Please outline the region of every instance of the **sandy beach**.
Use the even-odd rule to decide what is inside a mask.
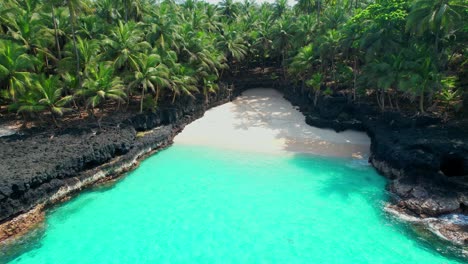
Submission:
[[[370,144],[370,139],[365,133],[354,131],[346,131],[338,133],[332,130],[312,127],[306,124],[304,115],[297,110],[277,90],[265,88],[250,89],[231,102],[208,110],[203,117],[186,126],[184,130],[174,139],[174,144],[189,144],[210,146],[267,153],[291,154],[296,153],[306,153],[318,155],[345,157],[351,157],[359,159],[364,159],[368,157]]]

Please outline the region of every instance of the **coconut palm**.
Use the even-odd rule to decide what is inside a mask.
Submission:
[[[94,64],[97,63],[101,48],[98,40],[88,40],[77,36],[77,40],[76,47],[78,51],[80,64],[80,72],[82,71],[85,75],[88,73],[87,69]],[[69,72],[74,66],[75,60],[73,56],[75,46],[70,43],[64,47],[65,49],[64,53],[65,57],[60,61],[59,66],[60,64],[59,72],[64,73]]]
[[[306,79],[310,77],[312,73],[313,67],[316,60],[316,53],[312,44],[310,44],[300,49],[299,53],[294,57],[289,67],[289,73],[300,80],[302,83],[302,90],[304,87]]]
[[[81,89],[76,92],[76,95],[85,99],[87,108],[91,110],[90,112],[94,117],[94,109],[101,105],[108,100],[124,102],[126,95],[124,91],[124,86],[121,78],[114,75],[114,68],[107,63],[101,62],[88,70],[87,78],[84,81]],[[102,115],[103,109],[101,106],[101,116],[97,120],[99,126],[101,126],[100,122],[103,116]]]
[[[26,49],[10,41],[0,41],[0,84],[3,84],[5,88],[4,97],[7,97],[15,102],[17,94],[25,92],[27,86],[31,84],[32,80],[31,76],[31,72],[39,62],[36,58],[26,53]]]
[[[49,59],[55,59],[55,58],[49,49],[53,43],[51,40],[53,39],[52,30],[46,27],[45,22],[46,17],[42,15],[38,1],[32,0],[25,0],[20,7],[19,5],[7,10],[3,18],[1,19],[7,28],[7,37],[18,43],[21,43],[28,53],[36,55],[41,54],[44,59],[45,64],[49,65]]]
[[[437,67],[435,61],[429,57],[425,57],[420,59],[414,63],[412,69],[402,76],[401,87],[419,98],[419,112],[423,114],[425,113],[425,103],[427,92],[434,91],[441,87],[442,75],[437,71]]]
[[[205,98],[205,103],[208,103],[210,94],[214,94],[218,91],[219,87],[218,83],[216,83],[217,77],[216,75],[210,75],[208,76],[203,78],[203,91]]]
[[[306,81],[306,85],[311,88],[314,93],[314,100],[313,102],[314,106],[317,106],[318,99],[320,95],[322,83],[323,81],[323,75],[319,73],[315,73],[310,79]]]
[[[448,33],[457,28],[461,28],[461,24],[456,23],[463,18],[461,12],[467,8],[466,1],[463,5],[461,1],[453,0],[418,0],[413,3],[407,20],[406,27],[407,29],[417,33],[419,35],[428,32],[432,33],[434,36],[434,49],[437,55],[439,52],[439,43],[444,34]]]
[[[286,63],[288,52],[292,44],[291,42],[292,36],[292,31],[294,30],[294,26],[290,23],[292,22],[286,18],[282,18],[277,21],[273,27],[272,31],[273,39],[273,48],[280,54],[282,69],[283,67],[283,75],[286,79]]]
[[[89,9],[88,4],[87,6],[87,1],[73,0],[67,0],[65,1],[69,12],[69,23],[71,28],[71,32],[74,49],[75,53],[76,67],[76,75],[80,77],[80,62],[79,53],[77,45],[77,35],[76,37],[77,32],[76,29],[77,17],[80,13],[85,11]]]
[[[218,35],[217,46],[224,54],[228,61],[234,59],[239,62],[239,61],[243,60],[247,53],[247,47],[243,39],[239,34],[233,27],[227,27],[223,32],[225,33]]]
[[[150,90],[156,94],[155,99],[156,106],[159,99],[161,89],[169,86],[170,84],[168,79],[169,75],[169,69],[162,63],[159,55],[155,54],[147,55],[142,53],[137,60],[137,67],[134,73],[134,81],[130,83],[130,87],[138,87],[141,89],[140,110],[140,114],[143,110],[143,105],[145,94]]]
[[[177,96],[185,95],[193,97],[195,96],[192,94],[199,92],[197,85],[198,81],[194,76],[195,73],[193,69],[187,65],[180,64],[176,64],[170,76],[170,80],[171,84],[170,87],[173,91],[173,95],[172,102],[174,102]]]
[[[63,90],[58,76],[51,76],[47,77],[43,74],[37,77],[30,89],[26,92],[21,94],[17,101],[13,103],[8,107],[12,110],[15,110],[19,113],[35,113],[47,110],[50,112],[53,121],[56,126],[58,126],[56,117],[61,116],[70,109],[65,107],[72,99],[72,95],[62,96]]]
[[[221,13],[225,16],[230,20],[233,20],[235,16],[236,16],[238,11],[238,7],[236,3],[232,0],[224,0],[220,2],[219,6]]]
[[[151,48],[150,44],[144,40],[144,34],[138,27],[136,23],[131,21],[126,23],[119,21],[117,26],[112,30],[109,37],[104,40],[104,46],[105,46],[108,58],[114,62],[116,69],[127,68],[125,69],[136,68],[139,54],[148,50]]]

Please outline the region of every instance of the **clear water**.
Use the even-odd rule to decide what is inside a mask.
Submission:
[[[16,256],[11,263],[209,263],[432,263],[455,263],[430,248],[407,232],[404,227],[384,215],[382,205],[387,198],[384,188],[385,180],[367,165],[351,160],[296,155],[292,156],[268,155],[222,150],[212,148],[176,145],[145,160],[139,168],[110,188],[87,192],[49,212],[44,229],[32,243],[22,246],[22,253]]]

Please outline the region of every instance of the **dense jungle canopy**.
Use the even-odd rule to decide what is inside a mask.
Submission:
[[[102,115],[102,108],[119,110],[132,109],[138,111],[155,110],[162,102],[171,103],[183,97],[203,95],[207,98],[228,83],[229,79],[251,69],[272,67],[279,70],[269,73],[280,82],[288,83],[316,102],[322,96],[341,93],[353,100],[365,100],[374,102],[383,110],[408,111],[414,113],[456,113],[467,90],[468,47],[468,14],[466,2],[462,0],[301,0],[291,7],[286,0],[257,4],[253,1],[236,2],[224,0],[218,4],[189,0],[183,2],[142,0],[2,0],[0,6],[0,114],[16,114],[27,119],[49,118],[57,124],[59,117],[83,112],[95,116]]]

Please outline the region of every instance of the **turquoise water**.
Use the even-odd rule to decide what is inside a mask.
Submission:
[[[297,155],[293,156],[268,155],[221,150],[212,148],[175,145],[145,160],[139,168],[111,187],[87,192],[52,210],[48,214],[44,229],[36,237],[34,242],[22,246],[23,252],[10,263],[224,263],[454,263],[440,255],[412,236],[399,224],[387,217],[382,210],[382,206],[387,197],[384,190],[385,180],[370,167],[358,161]]]

